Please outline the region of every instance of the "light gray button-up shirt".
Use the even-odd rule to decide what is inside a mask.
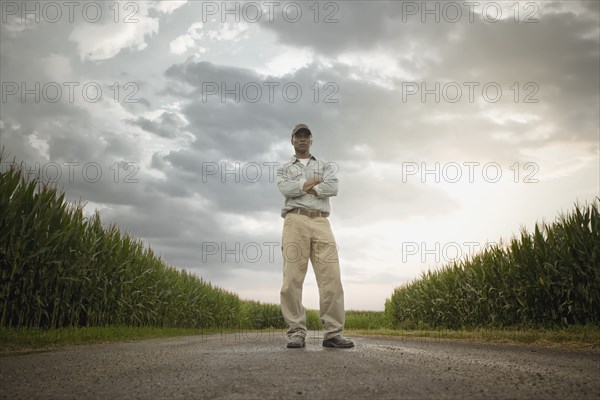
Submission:
[[[285,204],[281,211],[281,216],[284,217],[288,211],[294,208],[301,208],[325,212],[330,212],[329,197],[336,196],[338,191],[338,183],[337,174],[338,168],[336,164],[316,159],[312,154],[306,166],[303,165],[301,161],[294,156],[291,157],[290,161],[279,167],[277,171],[277,187],[285,198]],[[304,192],[302,189],[306,181],[317,177],[322,178],[323,182],[313,187],[318,196]]]

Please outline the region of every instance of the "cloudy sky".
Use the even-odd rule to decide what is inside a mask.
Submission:
[[[598,1],[399,2],[372,1],[248,2],[154,1],[126,2],[2,2],[0,56],[2,99],[0,118],[0,146],[19,161],[42,167],[46,176],[64,189],[71,200],[85,200],[87,214],[98,210],[106,223],[113,222],[154,249],[170,265],[187,269],[245,298],[278,303],[282,264],[280,250],[283,200],[274,181],[274,169],[293,154],[289,133],[295,123],[306,123],[314,130],[313,155],[335,163],[340,181],[339,195],[332,199],[331,223],[338,243],[347,308],[381,310],[395,287],[417,278],[419,274],[529,228],[537,221],[552,222],[559,213],[599,196],[600,10]],[[304,292],[305,307],[318,308],[318,295],[313,272],[309,269]]]

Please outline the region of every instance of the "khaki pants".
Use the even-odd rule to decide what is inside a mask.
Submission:
[[[305,337],[307,332],[306,321],[306,313],[302,303],[302,293],[304,280],[307,272],[309,258],[313,267],[319,289],[320,303],[320,319],[324,326],[325,333],[324,338],[328,339],[342,332],[345,318],[344,305],[344,295],[340,277],[339,262],[336,243],[328,219],[324,217],[317,217],[313,218],[303,215],[287,213],[284,220],[282,250],[284,263],[283,270],[283,283],[280,294],[282,314],[288,326],[288,337],[299,335]]]

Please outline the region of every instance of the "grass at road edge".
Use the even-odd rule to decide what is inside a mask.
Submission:
[[[134,341],[158,338],[214,334],[227,331],[216,329],[163,328],[143,327],[139,328],[129,327],[70,327],[68,328],[44,330],[40,329],[0,329],[0,356],[57,349],[68,346],[78,345]]]
[[[0,356],[52,350],[69,346],[91,344],[134,341],[157,338],[234,333],[240,330],[208,329],[109,327],[90,327],[86,328],[69,328],[49,330],[31,329],[0,329]],[[600,351],[600,326],[574,326],[569,328],[553,329],[495,329],[485,328],[454,330],[431,330],[357,329],[344,331],[346,336],[377,336],[394,337],[402,339],[449,340],[506,344],[526,344],[565,348],[576,348]],[[283,341],[285,329],[265,329],[263,330],[247,330],[247,332],[268,332],[275,336],[280,335]],[[322,332],[310,331],[308,335],[322,336]]]
[[[382,336],[406,339],[424,338],[428,340],[454,340],[474,342],[505,344],[522,344],[537,345],[549,347],[576,348],[600,351],[600,326],[572,326],[567,328],[547,329],[521,329],[509,328],[503,329],[479,328],[456,330],[408,330],[398,329],[348,330],[344,333],[349,336],[353,335],[360,336]]]

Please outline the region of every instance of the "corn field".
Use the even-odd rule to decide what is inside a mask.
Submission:
[[[350,310],[346,312],[345,319],[345,329],[357,329],[372,330],[376,329],[389,328],[391,324],[388,319],[388,315],[381,311],[366,311]]]
[[[597,199],[588,206],[575,205],[573,212],[561,215],[553,224],[536,224],[533,233],[522,230],[519,237],[513,237],[507,245],[500,245],[487,249],[468,259],[455,262],[435,271],[429,271],[411,283],[395,289],[391,298],[386,301],[386,312],[397,326],[423,326],[453,328],[475,326],[561,326],[577,324],[600,324],[600,218]]]
[[[39,328],[57,328],[71,326],[115,326],[194,327],[284,326],[278,306],[242,302],[237,295],[216,287],[194,275],[167,265],[140,242],[120,232],[116,226],[103,227],[98,213],[89,218],[83,217],[83,205],[66,203],[65,194],[39,180],[39,171],[36,178],[13,162],[0,176],[0,329],[12,327]]]

